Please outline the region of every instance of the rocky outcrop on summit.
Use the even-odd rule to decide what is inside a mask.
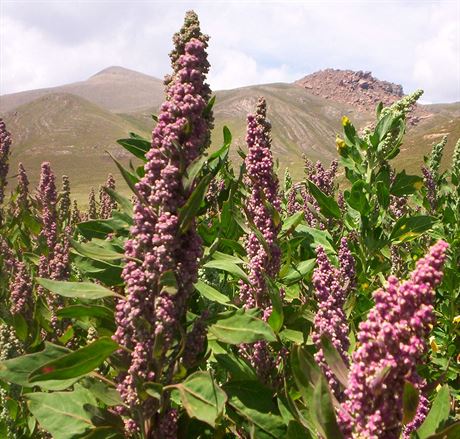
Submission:
[[[371,72],[330,69],[315,72],[295,82],[313,94],[324,98],[350,105],[356,108],[360,111],[366,111],[373,112],[378,102],[382,102],[386,106],[390,105],[395,101],[401,98],[404,94],[402,86],[386,81],[381,81],[372,76]]]

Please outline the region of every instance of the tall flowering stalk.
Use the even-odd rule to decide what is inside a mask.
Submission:
[[[56,280],[67,280],[69,276],[70,265],[69,256],[69,245],[70,229],[65,229],[60,237],[58,224],[57,201],[58,198],[55,181],[55,176],[48,162],[44,162],[41,167],[41,174],[37,197],[41,207],[41,211],[42,229],[40,233],[40,237],[46,245],[46,249],[40,257],[39,262],[38,273],[40,277]],[[52,315],[51,320],[52,326],[58,335],[60,335],[60,330],[56,313],[57,309],[61,307],[63,303],[62,298],[54,294],[46,294],[44,288],[39,286],[36,291],[45,298]]]
[[[7,130],[4,121],[0,118],[0,206],[3,202],[5,193],[4,193],[7,182],[6,180],[9,168],[9,159],[11,143],[11,135]],[[0,221],[1,223],[1,216]]]
[[[144,381],[170,382],[175,362],[166,353],[171,349],[177,353],[179,347],[174,344],[175,337],[180,335],[180,322],[184,316],[187,299],[197,278],[198,261],[202,254],[202,246],[193,221],[184,229],[179,222],[179,210],[187,201],[191,190],[186,191],[182,184],[183,169],[199,156],[202,150],[209,144],[212,115],[204,112],[210,98],[210,88],[204,81],[209,68],[206,52],[208,37],[201,33],[197,15],[193,12],[187,12],[182,30],[174,36],[175,49],[170,53],[174,74],[166,79],[166,101],[162,104],[157,124],[152,134],[152,147],[146,156],[145,175],[136,186],[138,196],[134,208],[134,225],[131,230],[132,238],[127,241],[125,249],[127,260],[123,273],[126,286],[126,299],[119,302],[116,311],[117,330],[114,336],[115,340],[131,352],[127,359],[129,363],[127,372],[120,375],[118,388],[125,402],[131,409],[132,420],[127,422],[128,430],[143,429],[156,437],[169,438],[175,437],[175,415],[167,418],[172,422],[166,422],[166,415],[155,414],[159,408],[155,399],[143,400],[137,390]],[[177,293],[172,295],[165,290],[164,279],[172,276],[176,279]]]
[[[437,197],[437,185],[435,176],[428,167],[423,166],[421,169],[423,174],[424,182],[426,190],[426,197],[428,201],[430,208],[431,212],[433,213],[436,211],[438,202]]]
[[[69,177],[63,174],[62,179],[62,188],[59,205],[59,218],[61,223],[69,224],[70,222],[71,214],[70,181]]]
[[[446,242],[440,241],[431,248],[426,256],[418,261],[415,269],[411,274],[410,279],[402,283],[394,276],[389,276],[387,287],[377,290],[373,295],[376,304],[365,321],[360,324],[358,338],[360,345],[353,355],[345,401],[342,405],[339,415],[341,427],[346,438],[393,439],[399,438],[402,431],[402,397],[405,380],[409,381],[420,388],[423,383],[416,371],[416,367],[426,351],[426,338],[434,321],[433,303],[434,299],[434,288],[441,283],[443,266],[448,246]],[[419,425],[426,410],[421,406],[415,424]],[[422,398],[421,405],[426,405],[426,399]],[[410,432],[407,428],[404,433],[406,435]],[[413,425],[408,429],[417,427]]]
[[[97,219],[98,217],[98,212],[95,193],[94,188],[91,188],[88,199],[88,218],[91,219]]]
[[[332,266],[322,246],[318,246],[316,250],[318,267],[314,269],[313,282],[318,303],[318,310],[315,316],[312,338],[317,348],[315,359],[322,369],[328,379],[330,387],[337,399],[341,400],[343,396],[336,378],[325,361],[321,340],[322,335],[328,337],[347,365],[349,364],[348,351],[349,345],[347,320],[343,308],[348,294],[355,282],[355,267],[354,260],[348,248],[347,240],[343,237],[339,251],[339,257],[340,269]]]
[[[17,184],[17,195],[16,202],[14,208],[14,216],[19,216],[21,212],[27,211],[29,207],[29,182],[27,174],[25,169],[22,163],[19,163],[18,167]]]
[[[104,189],[102,186],[99,193],[99,200],[100,206],[99,217],[102,219],[109,219],[112,215],[112,211],[117,208],[117,204]],[[106,182],[105,187],[110,189],[115,190],[115,180],[112,174],[109,174]]]
[[[261,234],[265,242],[261,242],[253,231],[246,238],[245,246],[248,255],[249,283],[241,283],[240,290],[240,299],[246,308],[260,307],[263,311],[263,317],[266,321],[272,312],[272,306],[267,282],[267,278],[275,278],[279,271],[281,252],[276,239],[282,225],[274,219],[280,210],[279,183],[277,178],[273,171],[273,159],[271,149],[270,124],[266,116],[266,99],[260,98],[257,105],[256,113],[248,115],[246,140],[248,147],[248,154],[245,160],[247,173],[245,182],[251,193],[247,201],[247,215]],[[247,356],[262,380],[268,382],[276,366],[276,361],[266,342],[260,341],[248,346],[242,346],[241,350]]]
[[[251,193],[247,202],[247,214],[264,238],[266,246],[259,240],[255,233],[251,233],[247,236],[245,244],[249,261],[249,284],[242,284],[240,291],[240,298],[248,309],[257,306],[268,311],[271,305],[265,276],[272,278],[276,276],[280,268],[280,249],[277,242],[277,237],[282,224],[275,222],[273,210],[280,211],[280,200],[278,194],[279,182],[273,171],[273,159],[271,150],[270,125],[266,117],[266,102],[262,97],[258,102],[256,114],[247,116],[247,133],[246,140],[248,147],[248,154],[245,161],[247,170],[246,184]]]
[[[33,306],[33,286],[30,274],[25,263],[22,261],[16,261],[15,268],[15,275],[11,277],[10,286],[10,300],[11,304],[10,309],[12,315],[21,314],[30,319]]]

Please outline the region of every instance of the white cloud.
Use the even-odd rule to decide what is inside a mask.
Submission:
[[[212,66],[210,81],[214,89],[230,88],[264,82],[292,81],[316,70],[329,67],[371,71],[379,78],[403,84],[407,92],[424,87],[426,100],[437,102],[458,100],[460,92],[460,48],[460,4],[459,0],[407,1],[302,1],[266,2],[224,1],[165,2],[157,1],[71,1],[22,3],[3,1],[1,12],[2,17],[0,72],[0,92],[5,93],[81,80],[110,65],[120,65],[160,77],[169,71],[167,54],[171,48],[171,35],[180,27],[184,12],[193,7],[199,14],[203,30],[211,36],[209,53]]]

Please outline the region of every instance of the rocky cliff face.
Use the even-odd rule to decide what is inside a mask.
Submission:
[[[295,82],[303,87],[313,94],[328,99],[350,105],[361,111],[373,112],[377,104],[381,101],[386,106],[390,105],[395,101],[401,98],[404,94],[402,86],[386,81],[381,81],[374,77],[370,72],[346,70],[328,69],[315,72]]]

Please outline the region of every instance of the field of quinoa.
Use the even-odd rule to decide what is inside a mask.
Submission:
[[[460,435],[460,309],[460,139],[456,145],[449,169],[439,171],[446,138],[434,145],[415,176],[394,170],[391,160],[399,154],[406,128],[406,120],[422,91],[404,97],[390,107],[377,106],[375,123],[359,132],[347,117],[342,117],[343,132],[336,138],[337,158],[328,166],[305,159],[304,178],[294,182],[288,170],[280,177],[271,152],[270,102],[261,97],[247,120],[247,151],[239,150],[242,165],[229,161],[232,133],[224,126],[222,145],[210,145],[215,98],[206,82],[208,37],[201,32],[197,15],[188,11],[183,27],[174,36],[170,76],[165,77],[165,100],[157,116],[153,116],[151,140],[132,133],[117,142],[134,157],[129,167],[114,160],[114,172],[101,185],[99,194],[91,192],[88,211],[80,210],[73,200],[69,178],[55,176],[51,163],[42,163],[39,187],[30,188],[26,168],[9,169],[8,161],[15,142],[0,119],[0,438],[113,439],[239,438],[250,439],[458,439]],[[117,192],[116,180],[125,182],[133,192],[131,198]]]

